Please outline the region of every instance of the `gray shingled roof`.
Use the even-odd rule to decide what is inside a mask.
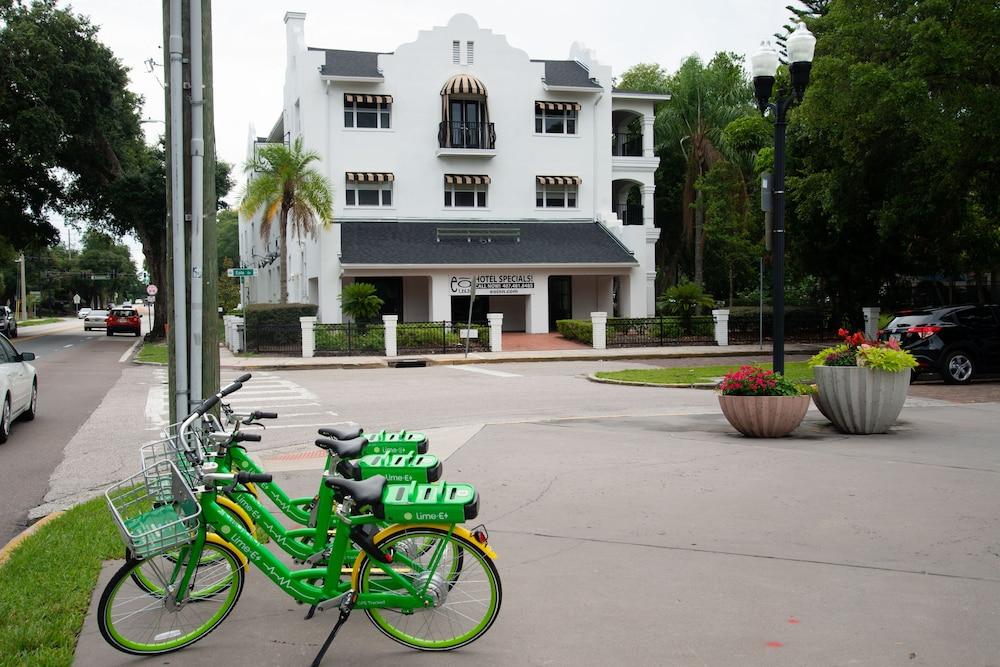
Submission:
[[[532,62],[543,62],[545,66],[544,80],[547,85],[554,86],[569,86],[600,89],[600,85],[592,80],[587,69],[577,61],[571,60],[535,60]]]
[[[599,223],[548,222],[510,223],[444,221],[434,222],[339,222],[342,237],[341,264],[414,264],[421,265],[454,264],[508,265],[525,264],[638,264],[631,253]],[[439,240],[439,228],[447,237]],[[473,238],[462,236],[468,230]]]
[[[320,69],[321,75],[336,76],[369,77],[383,78],[377,66],[377,60],[378,52],[357,51],[333,49],[322,49],[310,48],[310,50],[316,50],[325,52],[325,63]]]

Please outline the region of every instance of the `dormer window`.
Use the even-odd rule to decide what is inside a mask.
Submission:
[[[383,129],[389,129],[391,125],[391,109],[393,98],[388,95],[344,94],[344,128]]]

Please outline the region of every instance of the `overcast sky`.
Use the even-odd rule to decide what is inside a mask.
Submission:
[[[244,160],[248,124],[254,123],[259,133],[266,133],[279,115],[285,62],[283,17],[286,11],[306,12],[306,41],[309,46],[374,51],[394,51],[400,44],[414,40],[419,30],[445,24],[454,13],[470,13],[481,26],[506,36],[510,45],[525,50],[531,58],[565,59],[573,42],[579,40],[595,51],[600,61],[611,66],[616,76],[638,62],[655,62],[672,72],[687,55],[698,54],[707,59],[720,49],[747,55],[787,21],[787,0],[661,0],[542,2],[535,0],[381,0],[377,2],[347,2],[328,0],[216,0],[213,4],[214,67],[216,144],[219,157],[237,166]],[[164,120],[162,25],[161,3],[150,0],[77,0],[62,3],[85,15],[100,28],[99,37],[130,70],[131,87],[145,98],[144,118]],[[163,132],[162,122],[145,124],[150,142]],[[144,62],[150,59],[156,63],[151,73]]]

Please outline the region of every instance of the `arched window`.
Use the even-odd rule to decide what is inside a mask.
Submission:
[[[442,102],[442,120],[439,131],[439,144],[441,148],[493,149],[495,144],[495,133],[489,119],[486,87],[479,79],[467,74],[457,74],[448,79],[441,90]]]

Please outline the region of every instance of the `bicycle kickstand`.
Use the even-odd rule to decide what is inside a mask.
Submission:
[[[338,620],[311,664],[311,667],[318,667],[342,625],[346,622],[353,608],[355,597],[354,592],[349,592],[342,600],[339,606],[340,611]]]

